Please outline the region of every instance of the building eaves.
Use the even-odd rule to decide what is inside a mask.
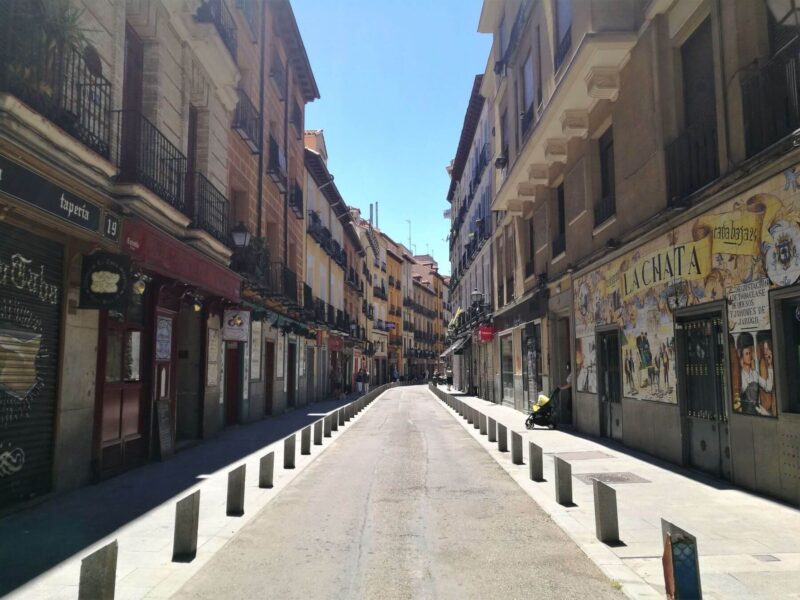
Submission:
[[[293,71],[297,77],[306,102],[310,102],[320,98],[320,94],[291,4],[288,0],[267,0],[275,15],[274,29],[276,34],[285,40],[286,48]]]
[[[452,202],[456,186],[463,174],[480,117],[480,114],[484,104],[485,99],[480,93],[481,84],[484,76],[480,74],[475,76],[469,102],[467,107],[456,153],[453,163],[450,185],[447,196],[447,201]]]

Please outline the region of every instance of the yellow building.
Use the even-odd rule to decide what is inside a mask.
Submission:
[[[401,248],[383,232],[382,236],[386,244],[388,284],[388,314],[387,318],[389,353],[389,370],[390,378],[395,368],[399,377],[404,372],[403,339],[403,310],[402,273],[403,260]]]

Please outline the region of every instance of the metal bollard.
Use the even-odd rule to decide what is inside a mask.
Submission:
[[[274,452],[270,452],[260,459],[259,482],[259,488],[273,488],[274,462]]]
[[[542,448],[532,442],[529,442],[529,453],[530,479],[533,481],[539,482],[543,481],[543,457]]]
[[[336,412],[334,412],[329,415],[331,422],[331,430],[334,431],[338,431],[339,415],[337,410]]]
[[[498,422],[497,425],[497,436],[498,450],[501,452],[507,452],[508,450],[507,430],[506,426]]]
[[[520,465],[524,464],[523,459],[523,451],[522,438],[521,434],[511,431],[512,455],[512,463],[516,465]]]
[[[338,416],[338,421],[339,425],[345,425],[345,408],[341,408],[337,410]]]
[[[488,441],[493,443],[497,441],[496,428],[496,421],[492,418],[487,418],[487,429]]]
[[[473,420],[473,428],[475,429],[479,429],[480,427],[480,420],[483,415],[476,409],[474,409]]]
[[[242,516],[244,512],[245,478],[246,466],[244,464],[228,472],[226,514],[229,516]]]
[[[314,445],[322,445],[323,441],[323,423],[324,419],[318,419],[314,424]]]
[[[554,457],[555,473],[555,489],[556,501],[563,506],[573,506],[572,493],[572,486],[571,465],[564,460],[556,456]]]
[[[284,439],[284,469],[295,469],[295,453],[296,435],[294,434]]]
[[[117,540],[114,541],[99,549],[85,558],[81,562],[78,596],[79,600],[113,600],[115,594],[116,572],[118,548]]]
[[[485,414],[481,413],[480,412],[479,419],[479,431],[480,435],[486,435],[487,433],[487,418]]]
[[[619,542],[618,513],[617,510],[616,491],[608,485],[597,479],[593,479],[593,489],[595,521],[596,536],[599,541],[606,543],[614,543]]]
[[[466,416],[468,425],[469,424],[473,424],[475,412],[474,408],[470,406],[467,406],[467,414]]]
[[[301,436],[301,455],[311,455],[311,426],[308,426],[302,429]]]
[[[196,557],[199,519],[200,489],[176,503],[172,562],[190,562]]]

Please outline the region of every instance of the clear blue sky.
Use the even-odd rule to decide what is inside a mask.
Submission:
[[[408,244],[408,218],[412,223],[412,240],[419,255],[426,252],[428,244],[443,273],[450,273],[447,237],[450,224],[443,218],[449,181],[445,168],[454,156],[475,74],[484,72],[492,36],[476,32],[482,0],[292,0],[292,4],[322,98],[306,106],[306,128],[324,130],[329,156],[329,167],[346,202],[368,216],[369,203],[379,202],[379,227],[398,242]]]

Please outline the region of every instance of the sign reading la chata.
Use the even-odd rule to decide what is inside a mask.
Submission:
[[[98,234],[114,242],[119,240],[120,223],[118,216],[105,212],[99,207],[70,193],[44,178],[0,155],[0,191],[30,205],[34,206],[67,222]]]
[[[80,292],[79,307],[83,309],[108,309],[124,312],[128,304],[131,286],[130,278],[130,270],[131,260],[129,256],[102,252],[97,253],[83,257]]]

